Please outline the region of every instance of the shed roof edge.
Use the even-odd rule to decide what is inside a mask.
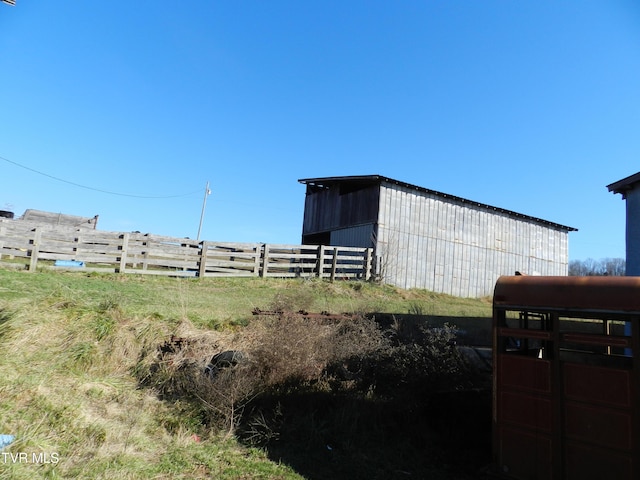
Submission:
[[[501,213],[508,215],[542,224],[566,231],[577,231],[579,229],[520,213],[510,210],[474,201],[453,195],[429,189],[405,182],[378,175],[360,175],[358,176],[346,176],[326,177],[299,179],[298,182],[303,184],[328,183],[333,184],[345,182],[386,182],[402,186],[419,191],[435,195],[452,200]]]
[[[633,189],[635,184],[640,183],[640,172],[636,173],[606,186],[610,192],[622,194],[624,196],[626,191]]]

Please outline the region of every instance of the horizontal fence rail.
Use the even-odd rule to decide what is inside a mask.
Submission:
[[[371,248],[312,245],[280,245],[256,243],[241,243],[202,241],[134,232],[126,233],[43,225],[36,226],[28,222],[9,220],[0,220],[0,260],[23,259],[29,270],[34,272],[39,265],[56,268],[82,268],[88,271],[195,277],[247,277],[251,276],[284,278],[311,277],[327,278],[331,280],[352,279],[370,280],[372,276],[373,253]]]

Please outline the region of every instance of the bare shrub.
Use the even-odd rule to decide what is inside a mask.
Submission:
[[[192,379],[191,392],[195,398],[201,402],[204,409],[205,422],[217,430],[226,431],[229,435],[233,434],[242,416],[245,407],[261,390],[260,379],[253,374],[254,369],[252,364],[241,364],[221,370],[214,378],[201,374],[194,375]]]
[[[247,404],[261,394],[282,393],[320,388],[328,367],[353,358],[365,359],[386,344],[386,340],[374,322],[358,317],[338,321],[332,320],[319,321],[305,319],[298,315],[259,316],[234,336],[226,339],[204,334],[179,337],[173,336],[157,349],[147,368],[138,368],[141,383],[153,387],[166,399],[189,398],[202,404],[205,422],[218,429],[233,432]],[[217,370],[215,374],[205,374],[206,363],[212,355],[226,349],[243,351],[243,360],[236,365]]]
[[[328,353],[326,349],[331,335],[332,325],[306,320],[298,315],[290,315],[284,314],[279,316],[260,317],[250,324],[243,333],[241,341],[256,366],[256,373],[261,379],[264,386],[270,388],[274,388],[301,382],[309,382],[319,378],[327,361]]]
[[[389,335],[390,347],[379,351],[375,357],[371,359],[373,366],[370,381],[378,394],[395,396],[399,394],[424,399],[443,390],[453,390],[461,388],[467,380],[467,373],[464,362],[455,346],[456,331],[455,327],[447,324],[441,328],[430,328],[425,324],[421,324],[413,335],[407,336],[407,329],[399,328],[400,335],[392,330]]]
[[[288,388],[306,386],[316,383],[324,377],[328,366],[354,358],[364,358],[386,345],[386,340],[381,331],[374,322],[363,317],[356,317],[340,320],[330,320],[322,321],[305,319],[297,315],[282,315],[274,317],[263,317],[252,323],[243,333],[243,342],[255,364],[265,388]]]
[[[453,327],[430,329],[423,325],[404,326],[397,321],[384,331],[375,320],[361,317],[338,320],[329,319],[311,320],[295,314],[257,316],[245,328],[225,338],[203,333],[190,332],[192,336],[174,337],[159,347],[145,377],[145,384],[155,387],[166,400],[189,399],[200,408],[203,422],[215,429],[233,434],[242,421],[250,436],[266,441],[277,437],[276,419],[280,418],[267,403],[261,408],[259,398],[283,398],[287,395],[318,393],[328,394],[340,392],[360,397],[372,395],[386,399],[406,396],[409,402],[423,398],[425,392],[438,392],[463,379],[462,362],[454,345],[455,331]],[[224,367],[204,370],[211,356],[226,350],[242,352],[241,361]]]

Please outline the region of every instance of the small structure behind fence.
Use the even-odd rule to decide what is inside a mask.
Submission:
[[[24,259],[29,271],[35,271],[39,265],[52,266],[57,262],[75,261],[84,263],[84,270],[91,271],[147,274],[171,276],[216,277],[316,277],[333,279],[358,279],[369,280],[372,276],[372,249],[366,248],[307,245],[278,245],[255,243],[239,243],[204,241],[148,234],[115,232],[43,225],[0,219],[0,259]]]

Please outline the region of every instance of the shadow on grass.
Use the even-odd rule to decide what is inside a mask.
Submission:
[[[262,447],[273,461],[286,463],[307,479],[468,479],[481,478],[481,471],[490,461],[490,407],[486,392],[475,391],[437,396],[422,404],[406,405],[401,400],[375,401],[344,395],[317,393],[262,399],[247,416],[239,431],[240,440],[249,445]]]
[[[458,479],[462,480],[484,478],[482,471],[491,462],[491,393],[486,372],[480,377],[470,374],[464,388],[460,389],[459,377],[450,388],[440,382],[437,391],[422,387],[420,381],[390,379],[388,375],[380,377],[387,383],[368,390],[355,388],[332,388],[326,391],[296,386],[280,394],[273,394],[256,399],[247,409],[238,429],[238,437],[245,445],[262,447],[271,460],[289,465],[305,478],[313,480],[328,479]],[[413,330],[426,320],[430,328],[438,328],[448,323],[463,329],[453,317],[380,316],[375,318],[385,330],[394,322],[398,336],[413,340],[418,336]],[[491,322],[487,319],[475,319],[480,327],[472,333],[476,339],[486,338],[483,332]],[[474,320],[466,319],[465,331],[469,332]],[[382,366],[374,363],[375,370]]]
[[[490,347],[492,343],[491,329],[492,319],[488,317],[447,316],[427,315],[398,314],[377,313],[375,314],[367,315],[375,319],[382,329],[388,329],[395,323],[399,324],[401,328],[407,331],[403,332],[405,337],[414,337],[420,326],[425,324],[430,328],[442,328],[446,324],[453,325],[457,331],[457,343],[463,345],[468,345]]]

